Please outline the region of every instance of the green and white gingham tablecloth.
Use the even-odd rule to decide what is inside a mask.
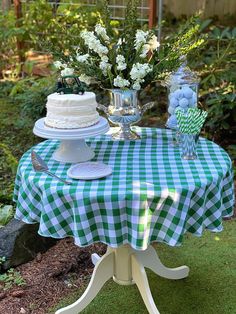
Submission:
[[[234,197],[232,163],[226,152],[214,143],[205,139],[201,138],[197,149],[198,159],[191,161],[181,160],[179,149],[171,145],[172,139],[172,134],[170,130],[166,130],[136,127],[136,131],[142,134],[142,141],[112,141],[109,135],[99,136],[88,141],[89,145],[95,150],[95,161],[100,161],[110,165],[113,169],[113,175],[102,179],[87,181],[68,179],[66,173],[71,164],[65,164],[54,161],[51,156],[58,145],[58,140],[47,140],[33,147],[47,163],[50,171],[65,179],[73,181],[73,185],[69,186],[64,184],[44,173],[36,173],[32,168],[29,151],[25,153],[20,161],[15,183],[14,199],[17,204],[15,217],[27,223],[39,223],[39,235],[57,238],[73,236],[77,245],[85,246],[98,241],[105,243],[112,247],[116,247],[128,243],[135,249],[144,250],[153,241],[164,242],[172,246],[180,245],[184,234],[188,232],[200,236],[205,228],[215,232],[222,231],[222,217],[232,216],[233,211]]]

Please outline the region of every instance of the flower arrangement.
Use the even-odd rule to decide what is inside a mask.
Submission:
[[[95,27],[95,31],[83,31],[80,36],[84,44],[77,48],[75,54],[70,55],[70,60],[68,63],[64,63],[57,61],[53,64],[59,69],[61,69],[61,75],[64,76],[73,74],[76,70],[80,75],[80,80],[88,85],[96,80],[105,88],[129,88],[137,90],[141,89],[141,85],[146,85],[148,81],[148,76],[153,70],[153,65],[157,60],[158,54],[157,49],[159,45],[157,38],[152,31],[145,31],[138,29],[135,34],[134,45],[132,48],[126,46],[126,39],[123,37],[119,37],[117,41],[112,42],[112,38],[108,37],[105,27],[98,23]]]
[[[66,76],[74,74],[78,74],[81,81],[88,85],[93,84],[99,84],[102,88],[109,89],[130,89],[139,90],[146,87],[150,82],[158,80],[163,73],[173,69],[179,65],[179,57],[198,46],[202,43],[201,39],[195,39],[193,35],[197,33],[197,28],[190,28],[183,34],[173,40],[171,46],[165,43],[161,47],[153,30],[142,30],[137,27],[137,1],[131,0],[127,3],[126,25],[123,32],[118,36],[111,30],[109,18],[108,6],[108,2],[104,0],[106,15],[104,19],[95,25],[94,30],[85,30],[81,32],[77,44],[68,51],[57,61],[54,64],[57,69],[61,70],[61,76]]]

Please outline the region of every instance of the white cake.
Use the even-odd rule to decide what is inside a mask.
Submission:
[[[96,109],[97,105],[96,101],[95,94],[91,92],[86,92],[82,95],[74,94],[62,94],[54,93],[48,96],[46,106],[47,112],[45,120],[45,124],[50,127],[64,129],[70,129],[87,127],[91,126],[95,124],[99,121],[99,115]]]

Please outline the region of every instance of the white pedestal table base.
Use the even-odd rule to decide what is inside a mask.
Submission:
[[[163,265],[160,260],[155,249],[150,245],[146,251],[138,251],[133,249],[128,245],[124,245],[117,248],[108,247],[106,254],[100,257],[96,254],[92,254],[92,261],[95,265],[95,267],[89,284],[82,296],[74,303],[57,311],[56,314],[77,314],[83,310],[96,296],[105,283],[111,278],[120,285],[127,285],[136,284],[139,290],[147,309],[150,314],[159,314],[153,299],[148,282],[145,267],[150,269],[159,276],[170,279],[181,279],[187,277],[190,269],[186,266],[183,266],[175,268],[168,268]]]

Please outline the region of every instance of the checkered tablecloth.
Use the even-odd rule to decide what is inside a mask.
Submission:
[[[172,246],[181,245],[184,233],[189,232],[200,237],[205,228],[215,232],[222,231],[222,217],[232,216],[234,201],[233,176],[231,160],[225,151],[213,142],[200,138],[197,151],[198,159],[191,161],[181,160],[179,148],[172,145],[172,134],[170,130],[166,130],[136,127],[136,131],[141,133],[142,139],[137,141],[112,141],[109,135],[99,136],[86,142],[95,150],[95,161],[100,161],[110,165],[113,169],[113,173],[109,177],[91,181],[73,180],[67,177],[66,173],[71,164],[60,163],[53,160],[52,155],[59,142],[55,140],[47,140],[33,147],[47,163],[50,171],[65,179],[73,181],[73,185],[69,186],[64,184],[44,173],[36,173],[32,168],[29,151],[24,154],[19,164],[15,184],[14,199],[17,204],[15,217],[28,223],[39,223],[39,235],[59,238],[73,236],[77,245],[85,246],[98,241],[116,247],[122,244],[128,243],[135,249],[145,250],[149,243],[155,241],[164,242]]]

